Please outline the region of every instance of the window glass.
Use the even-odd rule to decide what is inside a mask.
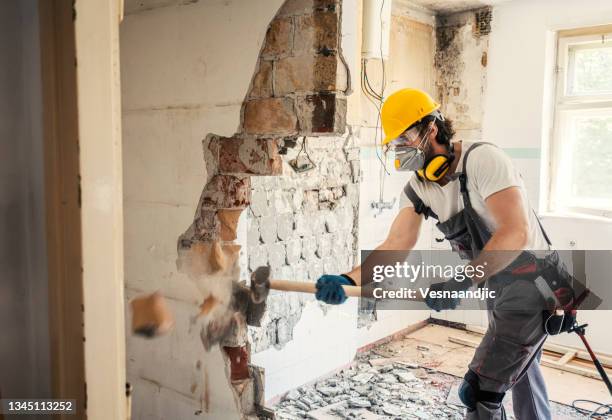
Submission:
[[[568,75],[570,79],[568,84],[569,90],[568,95],[587,95],[612,93],[612,44],[609,42],[605,43],[600,42],[584,45],[575,45],[570,47],[570,71]]]

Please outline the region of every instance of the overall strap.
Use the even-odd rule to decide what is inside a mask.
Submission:
[[[547,234],[535,210],[533,210],[534,214],[539,226],[544,238],[546,241],[549,247],[552,246],[552,243]]]
[[[423,214],[425,218],[432,217],[438,221],[438,217],[434,211],[429,207],[425,205],[425,204],[417,194],[413,188],[409,181],[404,188],[404,191],[406,195],[412,203],[417,214]]]
[[[469,155],[472,151],[478,147],[486,144],[495,146],[494,144],[487,142],[476,142],[471,145],[465,152],[463,159],[462,171],[459,177],[461,191],[464,201],[464,207],[471,207],[471,203],[469,197],[467,187],[467,163]]]
[[[466,151],[463,159],[462,172],[459,176],[461,191],[464,203],[464,207],[472,208],[467,188],[467,161],[468,157],[472,150],[484,144],[496,146],[494,144],[487,142],[476,142]],[[549,246],[553,246],[539,218],[535,212],[535,210],[532,210],[534,214],[544,238]]]

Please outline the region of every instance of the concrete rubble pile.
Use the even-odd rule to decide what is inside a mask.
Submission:
[[[392,361],[384,364],[372,363],[378,356],[372,353],[359,356],[351,367],[331,377],[308,386],[304,386],[289,392],[275,408],[276,418],[289,420],[309,418],[320,419],[463,419],[464,407],[446,403],[448,391],[445,386],[439,386],[434,379],[429,377],[429,370],[421,367],[416,363]]]

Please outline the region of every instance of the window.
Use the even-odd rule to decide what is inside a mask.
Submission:
[[[557,63],[557,81],[553,138],[551,149],[551,173],[550,210],[555,211],[584,213],[612,217],[612,31],[578,36],[559,36]]]

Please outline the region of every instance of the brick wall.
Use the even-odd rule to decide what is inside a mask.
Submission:
[[[198,320],[205,349],[218,343],[223,347],[237,404],[245,417],[253,415],[263,402],[261,371],[249,365],[251,345],[247,339],[247,308],[236,306],[237,293],[243,293],[245,288],[239,285],[237,226],[240,213],[249,207],[248,251],[250,271],[262,265],[271,265],[274,276],[297,279],[315,279],[325,271],[332,273],[347,269],[352,264],[355,253],[355,223],[358,205],[357,183],[358,161],[350,136],[345,136],[346,102],[343,92],[346,86],[346,71],[340,58],[339,37],[341,5],[339,0],[286,0],[269,26],[250,87],[242,106],[240,128],[231,138],[208,134],[203,142],[207,177],[193,223],[178,239],[178,269],[191,278],[204,295]],[[292,293],[270,298],[264,318],[254,323],[263,325],[250,331],[257,350],[287,342],[300,315],[302,298]],[[294,174],[286,163],[298,154],[306,137],[306,151],[317,165],[314,170],[301,174]]]
[[[357,246],[358,183],[359,172],[358,149],[352,146],[353,137],[307,137],[307,146],[310,156],[317,166],[312,171],[300,174],[288,169],[284,176],[253,178],[251,204],[248,214],[248,264],[251,271],[262,265],[270,264],[274,278],[304,281],[315,281],[321,274],[345,272],[352,267],[356,256]],[[250,340],[256,352],[271,346],[281,347],[291,339],[293,327],[299,321],[302,307],[307,300],[314,299],[312,295],[300,294],[274,293],[268,297],[268,309],[262,321],[262,327],[251,329]],[[298,154],[300,147],[296,147],[283,160],[290,160]]]
[[[342,92],[346,87],[346,71],[339,57],[340,2],[331,0],[294,0],[285,2],[270,26],[244,110],[244,131],[249,134],[285,134],[283,144],[297,144],[283,156],[284,168],[282,176],[253,178],[250,210],[248,214],[248,256],[249,272],[263,265],[270,265],[274,278],[315,281],[323,272],[336,273],[351,268],[356,251],[356,219],[358,208],[358,157],[351,138],[345,137],[346,100]],[[303,304],[314,297],[306,295],[273,293],[268,299],[268,307],[260,328],[251,328],[250,337],[255,352],[273,345],[280,348],[292,338],[293,327],[299,320]],[[286,163],[300,154],[307,154],[317,166],[307,173],[295,173]],[[281,115],[280,120],[267,118],[272,114]]]

